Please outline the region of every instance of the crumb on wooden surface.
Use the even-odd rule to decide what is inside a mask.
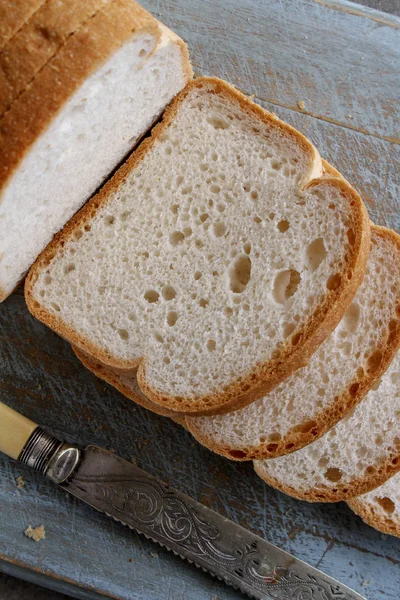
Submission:
[[[159,555],[155,552],[151,552],[150,554],[152,558],[158,559],[159,557]]]
[[[129,560],[130,563],[134,563],[135,561],[133,557],[132,556]]]
[[[17,488],[21,490],[22,489],[25,487],[25,482],[22,476],[18,476],[16,479]]]
[[[46,534],[45,529],[43,525],[34,528],[30,525],[24,530],[24,535],[29,538],[35,540],[33,541],[38,542],[46,538]]]
[[[131,458],[130,462],[135,465],[137,465],[137,458],[135,457],[131,457]]]
[[[299,100],[297,103],[297,105],[300,110],[304,110],[306,109],[306,105],[304,101],[303,100]]]

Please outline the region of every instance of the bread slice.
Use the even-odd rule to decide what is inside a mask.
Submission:
[[[307,366],[297,371],[265,397],[240,410],[224,415],[187,418],[187,427],[198,441],[219,454],[238,460],[273,458],[298,450],[323,435],[360,401],[390,364],[400,344],[400,237],[392,231],[374,226],[372,230],[372,243],[365,277],[352,303],[340,323],[312,356]]]
[[[31,16],[38,10],[45,0],[0,0],[0,51]]]
[[[56,53],[69,36],[85,21],[90,18],[110,0],[47,0],[39,8],[11,39],[0,54],[0,116],[10,107],[15,98],[20,94],[37,73]]]
[[[337,323],[351,302],[363,276],[370,244],[369,219],[359,195],[345,182],[335,178],[318,178],[322,172],[320,157],[309,141],[296,131],[262,109],[220,79],[200,78],[188,85],[167,110],[162,123],[92,201],[84,208],[52,242],[31,270],[26,287],[26,299],[32,313],[77,346],[105,364],[128,371],[138,368],[138,385],[150,400],[172,410],[188,413],[226,412],[259,398],[304,364]]]
[[[12,105],[0,121],[0,153],[3,158],[0,164],[0,297],[5,298],[13,289],[40,252],[62,226],[91,195],[158,117],[170,100],[192,76],[186,46],[177,36],[162,26],[133,0],[115,0],[106,5],[72,35]]]
[[[350,508],[364,520],[367,524],[384,533],[400,537],[400,473],[392,477],[379,487],[361,496],[352,499],[347,502]]]
[[[400,469],[400,351],[398,351],[390,367],[355,409],[319,440],[292,454],[271,460],[255,461],[254,466],[259,476],[271,485],[293,497],[314,502],[332,502],[349,499],[367,492],[382,484]]]
[[[136,374],[125,375],[114,371],[113,369],[109,368],[74,346],[72,346],[74,353],[86,368],[98,377],[114,387],[125,396],[141,406],[157,414],[177,419],[181,425],[184,421],[184,417],[177,412],[163,407],[153,402],[146,397],[138,386]]]

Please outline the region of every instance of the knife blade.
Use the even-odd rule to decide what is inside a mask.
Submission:
[[[171,487],[157,478],[111,452],[93,445],[83,449],[71,444],[65,444],[0,402],[0,450],[39,471],[70,494],[150,539],[237,589],[258,600],[366,600],[362,596],[325,574]]]

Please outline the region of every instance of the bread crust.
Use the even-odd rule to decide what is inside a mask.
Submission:
[[[242,461],[256,459],[273,459],[296,451],[306,446],[319,438],[335,425],[362,400],[374,384],[388,368],[400,346],[400,319],[396,318],[400,313],[400,293],[399,295],[396,313],[390,323],[389,332],[381,339],[380,343],[370,355],[379,350],[382,357],[379,362],[371,361],[372,367],[367,371],[363,371],[362,377],[356,376],[340,396],[334,398],[329,406],[318,414],[309,415],[309,420],[316,423],[306,432],[298,432],[295,428],[287,433],[281,440],[272,442],[267,441],[256,446],[234,447],[219,444],[203,432],[196,424],[196,417],[186,417],[186,427],[198,441],[214,452],[233,460]],[[398,248],[400,263],[400,235],[391,230],[378,226],[372,225],[373,234],[389,240]],[[368,357],[363,357],[362,364],[368,361]]]
[[[85,367],[96,376],[114,387],[125,396],[139,405],[161,416],[170,417],[181,425],[184,425],[184,416],[177,412],[166,409],[150,401],[143,395],[139,395],[131,388],[125,385],[118,375],[111,369],[102,364],[83,352],[78,348],[72,345],[72,350]],[[136,377],[135,373],[132,373],[131,377]]]
[[[393,536],[400,537],[400,522],[395,520],[389,515],[382,515],[377,512],[371,503],[362,500],[362,497],[357,497],[348,501],[347,503],[351,510],[357,514],[367,524],[373,527],[384,534],[388,534]]]
[[[295,347],[289,341],[283,345],[279,356],[255,367],[248,375],[233,382],[217,393],[194,399],[166,395],[151,387],[146,378],[146,358],[141,356],[137,375],[140,388],[149,399],[167,408],[184,413],[202,415],[224,413],[240,408],[265,395],[298,368],[304,366],[317,348],[338,323],[350,304],[363,278],[370,246],[370,227],[367,211],[359,195],[344,179],[322,177],[321,158],[312,144],[299,132],[263,109],[221,79],[204,77],[192,81],[173,101],[165,112],[162,122],[153,128],[152,135],[144,141],[112,178],[75,216],[54,239],[40,256],[30,271],[26,283],[26,300],[31,313],[69,341],[105,364],[113,368],[130,370],[137,365],[137,359],[130,361],[115,358],[106,350],[97,346],[83,336],[74,331],[59,318],[42,307],[33,294],[33,288],[40,270],[49,264],[59,248],[63,246],[77,227],[82,227],[108,199],[112,194],[151,149],[164,130],[168,128],[188,94],[195,88],[206,88],[208,93],[223,94],[254,118],[279,129],[282,135],[294,137],[309,158],[309,166],[300,186],[305,189],[321,185],[331,185],[338,189],[352,208],[355,238],[345,270],[341,274],[341,281],[337,288],[331,291],[300,332]]]
[[[373,472],[364,474],[364,476],[357,478],[346,484],[342,484],[338,483],[336,487],[331,489],[320,487],[318,489],[306,490],[297,489],[283,483],[266,473],[262,468],[262,463],[254,462],[254,469],[261,479],[276,489],[294,498],[314,503],[315,502],[328,503],[333,502],[346,501],[371,491],[384,483],[390,478],[400,471],[400,442],[395,451],[386,459],[382,461],[373,468]]]
[[[2,0],[0,6],[0,51],[18,31],[23,25],[40,7],[46,0]]]
[[[32,80],[36,74],[57,52],[69,36],[108,2],[113,0],[47,0],[42,5],[11,39],[0,54],[0,117],[9,108],[14,100]]]

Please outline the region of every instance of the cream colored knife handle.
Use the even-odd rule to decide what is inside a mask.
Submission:
[[[0,451],[15,459],[18,459],[24,447],[34,431],[39,426],[1,402],[0,402]]]

